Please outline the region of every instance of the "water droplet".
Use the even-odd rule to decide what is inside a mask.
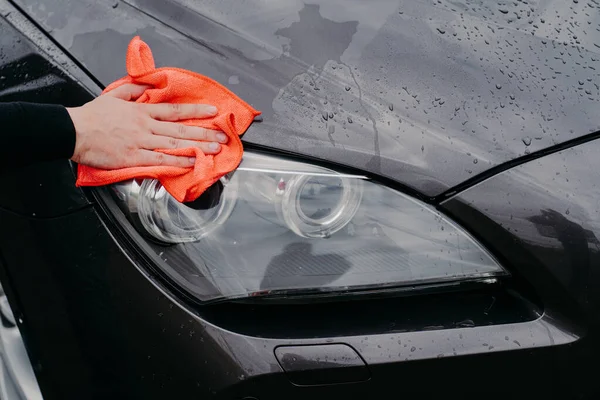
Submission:
[[[506,9],[499,9],[500,12],[504,14],[508,14],[509,11]]]
[[[328,114],[325,110],[322,114],[322,118],[326,121],[327,121],[329,117],[328,118]]]
[[[349,115],[347,119],[348,123],[353,123],[353,121],[351,117]]]
[[[478,163],[478,159],[473,159],[473,164],[477,164]]]
[[[119,4],[118,1],[116,1],[112,4],[112,8],[114,9],[117,8]]]
[[[522,139],[522,140],[525,145],[526,146],[530,146],[532,141],[532,139],[530,137],[526,137]]]
[[[412,346],[414,347],[411,347],[410,351],[412,352],[416,351],[416,347]]]
[[[437,30],[440,34],[444,34],[446,33],[445,30],[441,29],[442,28],[437,28]]]
[[[350,86],[346,86],[345,89],[346,91],[350,91],[351,89],[351,87]]]
[[[394,107],[393,104],[390,103],[388,106],[389,110],[392,111],[393,111]]]
[[[465,328],[470,327],[474,327],[475,325],[475,323],[471,320],[468,319],[457,323],[457,327]],[[458,338],[463,339],[463,335],[461,333]]]
[[[502,86],[499,84],[497,84],[495,85],[498,90],[502,89]]]
[[[334,117],[334,116],[333,112],[330,112],[329,115],[329,119],[333,119]]]
[[[568,208],[566,211],[566,215],[569,215],[570,214],[570,210]]]

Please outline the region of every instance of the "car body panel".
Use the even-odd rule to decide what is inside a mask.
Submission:
[[[600,331],[600,273],[597,268],[600,263],[600,206],[600,170],[597,166],[600,141],[596,140],[555,153],[511,169],[482,182],[456,195],[442,204],[441,208],[455,220],[468,227],[474,235],[482,240],[488,249],[498,255],[503,263],[511,266],[511,273],[531,284],[545,306],[545,313],[556,311],[580,324],[586,332],[582,341],[585,345],[581,347],[573,346],[570,356],[580,360],[570,364],[573,369],[569,374],[561,378],[578,387],[594,379],[589,367],[600,353],[599,339]]]
[[[330,337],[274,337],[262,328],[262,335],[249,335],[213,319],[207,311],[189,306],[138,265],[144,263],[122,249],[93,209],[88,208],[58,219],[32,219],[3,213],[0,217],[11,230],[1,235],[3,261],[18,299],[16,316],[23,320],[20,327],[26,334],[45,399],[132,398],[157,399],[176,398],[242,398],[249,396],[261,399],[294,398],[337,396],[348,398],[382,397],[391,390],[397,390],[397,375],[414,384],[401,389],[403,393],[437,396],[442,394],[468,370],[473,381],[461,391],[465,398],[477,398],[489,388],[489,362],[513,382],[520,383],[525,388],[511,398],[527,398],[535,393],[552,394],[548,389],[524,384],[534,379],[546,379],[570,368],[567,364],[559,366],[550,361],[563,352],[560,345],[577,344],[582,333],[577,326],[546,315],[524,322],[482,325],[471,322],[449,328],[439,325],[440,318],[435,312],[422,315],[430,327],[423,329],[398,314],[398,323],[407,323],[410,329],[395,329],[393,324],[376,333],[353,335],[338,329],[338,334]],[[351,385],[297,387],[288,380],[276,359],[275,348],[282,346],[326,345],[332,343],[344,343],[354,348],[369,367],[372,376],[368,381]],[[48,238],[40,251],[25,254],[9,250],[22,241],[33,242],[38,237]],[[304,323],[319,332],[332,317],[327,312],[312,309],[312,320]],[[467,319],[477,320],[479,314],[496,314],[495,295],[481,308],[468,312]],[[369,314],[368,307],[341,303],[352,311],[354,326]],[[410,307],[410,299],[400,299],[391,303],[389,299],[372,309]],[[270,323],[280,325],[282,321],[295,319],[297,313],[288,306],[287,316]],[[231,317],[246,322],[241,315],[249,311],[228,309]],[[439,310],[452,297],[446,296],[436,300]],[[563,382],[551,390],[565,393],[568,389]],[[494,389],[498,395],[514,392],[509,388]],[[432,373],[440,386],[427,386]],[[286,334],[294,336],[293,327]],[[61,237],[73,238],[66,243]],[[265,313],[276,315],[268,308]],[[346,324],[339,318],[340,327]]]
[[[474,232],[476,236],[485,238],[487,248],[500,255],[505,263],[512,266],[512,270],[537,286],[535,290],[544,297],[544,304],[550,307],[562,307],[567,297],[595,324],[599,322],[597,308],[600,303],[600,277],[596,267],[600,261],[600,185],[600,170],[595,167],[600,149],[600,141],[596,140],[555,153],[511,169],[457,194],[440,205],[443,209]],[[504,241],[494,231],[506,232],[507,237]]]
[[[467,289],[461,286],[446,292],[418,292],[411,296],[294,304],[262,302],[200,306],[160,275],[132,239],[125,218],[106,197],[103,189],[83,191],[75,187],[69,162],[57,163],[61,170],[52,172],[46,164],[3,173],[3,180],[14,185],[0,197],[7,207],[0,207],[0,277],[45,399],[176,398],[271,399],[391,398],[402,397],[439,398],[454,394],[466,399],[598,398],[600,387],[591,366],[598,354],[598,285],[596,240],[598,234],[597,215],[598,141],[591,142],[537,159],[455,194],[439,206],[490,250],[512,274],[512,279]],[[61,45],[76,53],[68,37],[81,34],[87,24],[91,35],[84,37],[78,57],[104,82],[121,74],[113,59],[123,54],[130,35],[140,32],[156,51],[157,58],[199,71],[204,64],[211,76],[228,81],[234,68],[245,98],[255,92],[244,85],[252,66],[215,60],[215,50],[165,25],[123,3],[62,2],[69,12],[51,14],[52,1],[28,11],[44,24],[77,24],[77,28],[57,28],[51,32]],[[283,370],[275,355],[282,346],[324,346],[303,365],[323,364],[319,358],[340,355],[326,350],[331,345],[351,347],[366,364],[370,377],[351,384],[297,386]],[[460,172],[462,154],[453,146],[437,146],[438,157],[448,157],[448,168],[436,170],[427,151],[406,162],[395,154],[395,165],[412,165],[426,175],[390,173],[394,180],[433,195],[472,174]],[[2,45],[18,49],[15,59],[34,53],[43,68],[62,67],[60,48],[20,20],[15,10],[2,11]],[[276,142],[279,147],[361,168],[374,158],[372,149],[363,161],[332,145],[311,147],[307,138],[272,140],[283,121],[278,110],[250,129],[247,138]],[[41,89],[37,92],[58,97],[36,97],[71,104],[90,99],[94,84],[81,75],[77,65],[69,64],[69,74],[59,76],[69,84],[81,87],[76,91]],[[468,142],[501,159],[517,156],[508,133],[497,139],[502,151],[484,147],[485,140]],[[431,5],[403,2],[400,17],[431,9]],[[40,82],[33,76],[23,76],[18,86],[31,87]],[[560,130],[558,142],[580,135]],[[38,184],[48,185],[48,206]],[[558,3],[548,2],[546,10],[552,15]],[[256,75],[257,88],[265,84],[267,78]],[[549,216],[557,230],[545,228]],[[579,120],[585,126],[595,114]],[[440,13],[460,15],[435,6]],[[431,182],[445,182],[431,191]],[[459,135],[462,145],[472,139]],[[533,220],[543,229],[531,229]],[[427,20],[413,22],[422,28]],[[85,23],[77,15],[90,17]]]
[[[158,65],[180,67],[200,72],[221,82],[264,113],[263,122],[254,124],[244,137],[244,142],[292,152],[354,167],[393,180],[428,197],[436,196],[478,173],[519,157],[599,130],[600,114],[596,112],[600,90],[600,14],[596,2],[500,2],[474,0],[406,1],[316,1],[306,4],[298,0],[277,1],[251,0],[244,1],[140,0],[112,1],[16,0],[17,4],[105,85],[125,75],[125,48],[132,37],[139,34],[152,48]]]

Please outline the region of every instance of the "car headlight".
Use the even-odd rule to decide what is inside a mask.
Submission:
[[[178,203],[157,180],[130,181],[112,186],[122,208],[139,231],[149,239],[146,244],[159,256],[158,265],[166,274],[202,302],[262,295],[302,295],[335,292],[352,293],[495,276],[506,273],[493,258],[464,231],[429,205],[358,175],[343,174],[323,167],[247,150],[238,169],[223,178],[192,203]]]

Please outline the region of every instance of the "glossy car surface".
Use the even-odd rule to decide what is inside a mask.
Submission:
[[[552,1],[527,3],[478,0],[440,1],[318,1],[306,3],[297,0],[273,1],[237,1],[149,0],[106,1],[18,0],[18,4],[105,85],[124,75],[124,53],[132,35],[140,35],[152,48],[159,65],[171,65],[201,72],[226,85],[265,114],[263,124],[255,124],[244,139],[249,143],[271,146],[276,138],[278,148],[353,166],[398,181],[429,196],[437,196],[453,186],[500,163],[599,130],[600,116],[595,112],[600,91],[598,87],[600,17],[593,2]]]
[[[75,189],[73,167],[66,160],[3,173],[4,190],[0,191],[0,277],[10,301],[45,399],[126,398],[203,398],[254,399],[438,397],[592,399],[600,394],[593,366],[600,349],[600,278],[597,271],[600,234],[598,132],[600,17],[596,1],[499,2],[493,1],[323,1],[311,2],[130,0],[115,2],[49,0],[42,3],[18,0],[1,3],[0,99],[81,104],[125,73],[123,58],[130,38],[138,34],[152,47],[157,63],[195,70],[219,80],[264,113],[262,122],[254,123],[243,138],[248,148],[256,147],[351,168],[433,205],[469,232],[512,274],[508,279],[436,290],[419,290],[407,296],[283,304],[268,301],[240,302],[198,306],[183,290],[162,278],[130,237],[125,219],[103,190]]]

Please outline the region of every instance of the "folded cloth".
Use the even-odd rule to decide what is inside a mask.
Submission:
[[[163,166],[133,167],[114,170],[104,170],[82,165],[78,166],[76,186],[101,186],[136,178],[151,178],[158,179],[168,192],[181,203],[195,200],[208,188],[225,175],[237,168],[242,158],[243,148],[239,136],[245,132],[259,112],[246,103],[228,89],[211,79],[190,71],[172,67],[156,68],[152,54],[148,45],[136,35],[129,44],[126,58],[127,76],[115,81],[106,88],[103,93],[110,91],[124,84],[131,83],[151,86],[136,102],[141,103],[194,103],[215,105],[218,110],[217,115],[211,118],[179,121],[186,124],[222,131],[229,137],[229,141],[221,146],[221,151],[215,155],[207,155],[197,148],[175,149],[160,149],[156,150],[170,155],[196,157],[195,165],[190,168]]]

